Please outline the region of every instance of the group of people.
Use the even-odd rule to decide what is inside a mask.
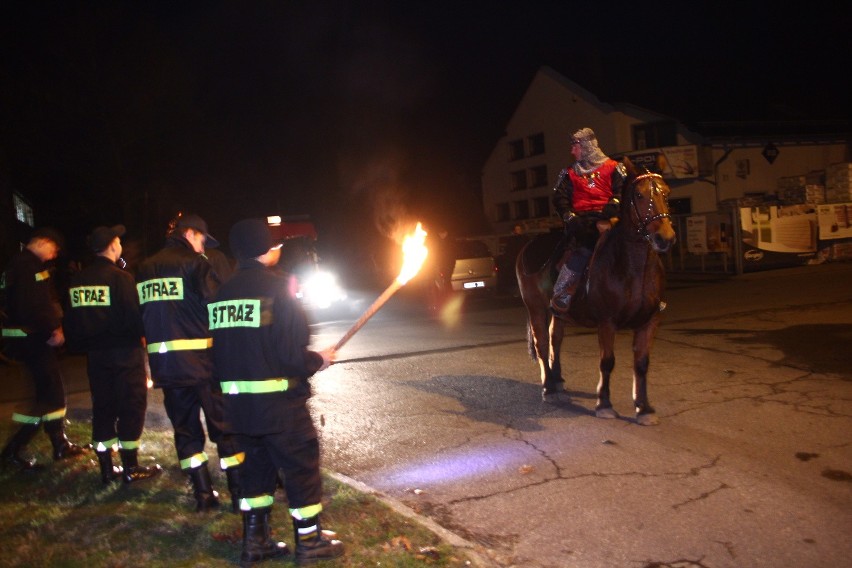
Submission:
[[[243,516],[243,566],[291,553],[285,543],[271,540],[269,523],[276,487],[283,484],[294,529],[297,561],[311,562],[343,555],[343,544],[320,526],[322,492],[318,435],[306,404],[311,392],[308,379],[334,362],[335,350],[309,350],[310,333],[304,311],[289,291],[286,276],[274,269],[280,257],[280,243],[274,242],[265,220],[245,219],[232,226],[228,243],[238,262],[236,270],[205,254],[219,245],[199,215],[181,215],[171,229],[163,248],[140,264],[134,277],[123,268],[121,239],[127,230],[121,225],[96,227],[86,241],[96,259],[71,278],[65,311],[52,281],[50,266],[63,244],[61,235],[51,229],[38,229],[3,273],[0,290],[5,318],[1,332],[11,357],[20,361],[36,388],[30,409],[12,414],[18,427],[2,450],[2,465],[30,472],[42,467],[23,453],[42,425],[52,441],[55,461],[88,454],[89,448],[70,442],[65,434],[66,399],[55,349],[67,342],[68,348],[86,353],[92,403],[92,447],[99,461],[101,482],[135,483],[161,474],[159,464],[140,465],[137,456],[146,413],[148,368],[154,387],[162,389],[164,407],[172,426],[179,465],[192,482],[197,512],[207,511],[221,506],[208,468],[202,412],[210,441],[217,446],[220,467],[226,474],[232,509]],[[121,467],[112,462],[116,448],[121,458]]]

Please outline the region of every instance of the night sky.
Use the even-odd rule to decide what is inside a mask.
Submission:
[[[537,70],[547,64],[609,103],[628,102],[687,121],[848,119],[848,29],[840,13],[808,2],[795,7],[676,3],[664,9],[638,2],[631,11],[616,9],[611,3],[539,2],[496,3],[492,2],[435,2],[249,1],[235,2],[15,2],[4,5],[2,21],[2,141],[0,181],[25,194],[36,206],[37,223],[58,226],[72,239],[99,224],[125,223],[132,234],[145,235],[149,253],[159,246],[166,221],[178,210],[197,211],[209,221],[211,232],[226,241],[228,227],[243,216],[310,214],[330,249],[374,246],[373,236],[390,233],[397,223],[418,219],[462,233],[486,232],[479,205],[479,172]]]

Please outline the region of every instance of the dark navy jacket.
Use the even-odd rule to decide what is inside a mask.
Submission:
[[[296,426],[301,432],[292,432],[293,424],[286,418],[287,410],[295,405],[304,405],[310,395],[308,380],[322,365],[322,355],[308,349],[310,333],[306,317],[301,304],[289,293],[287,279],[254,260],[242,260],[234,276],[220,288],[208,310],[210,328],[213,339],[213,352],[216,380],[221,383],[225,405],[225,416],[233,432],[251,435],[260,435],[288,431],[294,435],[306,435],[314,431],[312,423]],[[253,386],[274,384],[282,379],[287,381],[287,391],[252,392]]]
[[[133,277],[107,258],[98,255],[93,262],[78,274],[72,276],[68,293],[69,297],[68,309],[64,321],[64,329],[68,348],[77,351],[86,351],[102,349],[139,347],[144,333],[139,305],[139,301]]]
[[[207,259],[193,250],[189,242],[181,236],[173,235],[167,239],[165,247],[140,265],[136,279],[153,382],[156,388],[200,385],[212,379],[211,340],[207,325],[207,304],[215,291],[216,282],[211,265]]]

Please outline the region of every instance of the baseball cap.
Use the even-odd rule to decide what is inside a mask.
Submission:
[[[219,241],[209,234],[207,223],[199,215],[193,214],[187,214],[180,217],[176,225],[176,229],[184,229],[189,228],[200,232],[205,235],[206,239],[204,246],[207,248],[215,248],[219,246]]]
[[[124,235],[126,231],[125,226],[119,224],[111,227],[103,226],[97,226],[87,238],[87,242],[92,251],[96,252],[100,252],[106,249],[109,245],[116,237],[120,237]]]
[[[275,242],[267,224],[264,220],[251,218],[238,221],[231,229],[229,235],[229,244],[235,256],[239,259],[246,259],[255,258],[264,254],[273,248],[281,246],[279,242]]]

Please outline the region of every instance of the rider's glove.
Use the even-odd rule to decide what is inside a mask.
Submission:
[[[602,212],[603,216],[608,219],[614,217],[618,217],[619,213],[619,201],[617,198],[613,198],[603,207]]]

